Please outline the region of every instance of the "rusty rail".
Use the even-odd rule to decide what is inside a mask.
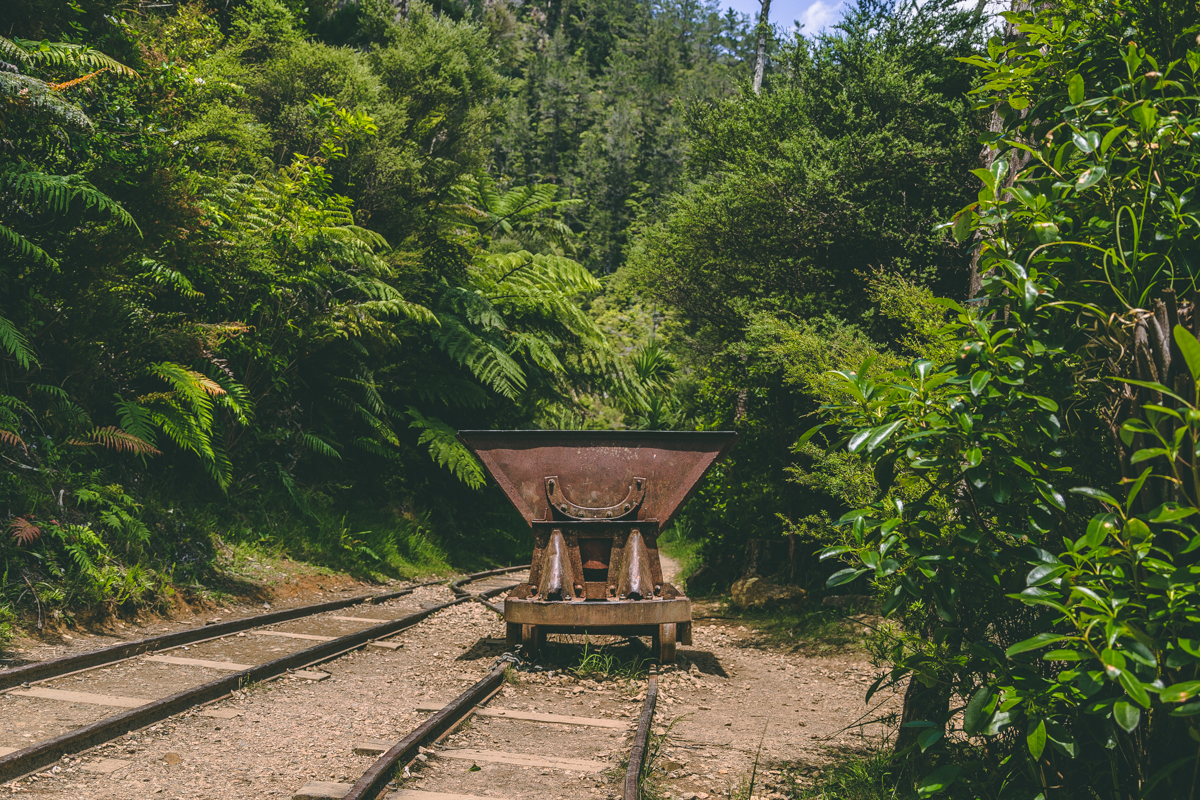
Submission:
[[[342,800],[373,800],[386,789],[394,769],[401,763],[411,761],[418,753],[421,746],[432,741],[456,724],[480,702],[495,690],[503,681],[508,662],[503,661],[496,664],[486,676],[428,719],[385,753],[371,766]]]
[[[652,667],[648,677],[647,695],[634,739],[625,777],[623,800],[639,800],[641,774],[647,751],[648,742],[654,715],[658,690],[656,673]]]
[[[223,636],[257,627],[340,609],[365,602],[376,604],[407,595],[417,588],[444,583],[440,580],[413,585],[397,591],[375,595],[364,595],[277,611],[140,639],[87,652],[0,670],[0,691],[23,684],[59,677],[68,673],[116,662],[148,652],[167,649]]]
[[[258,682],[326,660],[408,627],[441,610],[472,600],[468,595],[353,633],[211,681],[112,716],[0,757],[0,784],[51,764],[66,754],[75,753],[196,706],[219,698],[251,682]],[[482,594],[488,596],[500,593],[509,587],[498,587]],[[199,630],[211,631],[213,625]],[[261,621],[265,615],[253,618]]]

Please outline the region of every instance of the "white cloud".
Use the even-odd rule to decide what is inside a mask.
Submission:
[[[812,35],[839,21],[842,15],[841,10],[844,0],[835,0],[831,2],[824,0],[816,0],[804,11],[800,21],[804,26],[804,30],[807,35]]]

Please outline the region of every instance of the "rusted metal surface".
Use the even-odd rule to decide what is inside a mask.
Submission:
[[[506,598],[505,603],[505,618],[508,623],[554,626],[574,626],[591,628],[629,626],[643,626],[691,622],[690,601],[686,599],[643,601],[635,602],[559,603],[550,603]]]
[[[708,469],[733,446],[738,434],[729,432],[620,431],[461,431],[458,438],[476,453],[529,525],[535,520],[572,519],[571,515],[552,509],[548,490],[560,494],[575,509],[611,509],[624,503],[636,476],[645,480],[643,499],[637,508],[636,520],[655,519],[666,527]],[[556,479],[553,491],[548,485],[551,478]]]
[[[652,668],[648,677],[647,695],[634,739],[624,781],[623,800],[640,800],[641,773],[644,765],[651,728],[654,716],[658,690],[656,674]]]
[[[500,662],[485,677],[463,693],[451,703],[437,712],[385,753],[374,763],[345,796],[342,800],[373,800],[386,789],[393,772],[399,764],[412,760],[418,753],[420,747],[432,741],[455,724],[502,683],[508,662]]]
[[[509,642],[519,640],[529,653],[536,654],[547,632],[629,627],[632,635],[651,632],[663,662],[674,660],[677,623],[690,626],[690,603],[663,578],[657,543],[662,528],[671,520],[704,474],[736,442],[737,434],[725,432],[463,431],[458,437],[477,454],[533,530],[534,545],[529,580],[514,589],[505,608]]]

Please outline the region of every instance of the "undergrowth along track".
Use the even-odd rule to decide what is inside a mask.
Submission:
[[[290,632],[271,632],[277,635],[321,642],[264,663],[241,668],[221,677],[133,707],[56,736],[0,756],[0,783],[50,765],[66,754],[75,753],[193,707],[215,700],[249,683],[267,680],[329,659],[361,647],[413,625],[442,609],[498,594],[512,587],[498,586],[473,596],[462,588],[464,583],[528,568],[521,566],[474,573],[455,583],[456,598],[392,620],[358,619],[378,623],[343,636],[334,637]],[[416,588],[445,582],[435,581],[384,594],[352,598],[259,615],[132,642],[77,655],[0,671],[0,689],[8,694],[40,697],[66,695],[131,703],[137,698],[105,698],[101,696],[42,689],[39,695],[32,684],[117,663],[135,656],[226,637],[281,622],[314,617],[362,603],[376,604],[409,594]],[[191,663],[216,668],[243,667],[239,665],[167,657],[171,663]],[[106,706],[120,703],[100,702]]]

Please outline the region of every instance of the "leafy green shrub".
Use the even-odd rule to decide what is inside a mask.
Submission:
[[[963,345],[956,361],[940,366],[924,359],[889,374],[872,373],[871,364],[839,373],[846,398],[830,406],[850,452],[862,454],[873,467],[883,497],[843,518],[844,541],[824,553],[851,562],[829,581],[831,585],[870,575],[885,596],[884,610],[902,616],[910,635],[892,651],[893,669],[878,685],[910,677],[898,749],[920,763],[917,794],[1041,798],[1055,791],[1117,797],[1188,796],[1200,733],[1194,723],[1200,621],[1195,618],[1196,478],[1194,418],[1200,349],[1192,333],[1179,326],[1153,352],[1176,354],[1172,371],[1144,366],[1112,331],[1177,309],[1175,294],[1194,287],[1199,274],[1195,187],[1200,176],[1197,16],[1177,8],[1174,15],[1114,3],[1007,15],[1023,38],[990,44],[988,55],[968,59],[986,70],[980,103],[997,107],[1004,124],[992,143],[1000,152],[981,177],[980,200],[957,215],[952,227],[960,239],[979,234],[983,296],[969,308],[949,301]],[[1120,481],[1129,487],[1124,494],[1091,488]],[[1106,505],[1101,515],[1069,490]]]

